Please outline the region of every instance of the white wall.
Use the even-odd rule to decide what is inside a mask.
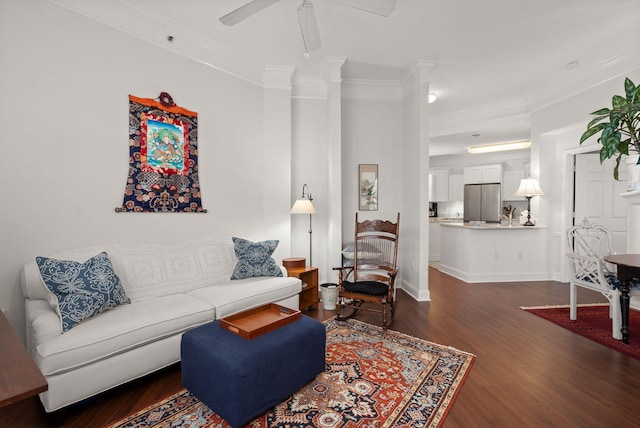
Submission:
[[[342,217],[343,229],[342,234],[344,243],[353,241],[355,221],[355,213],[359,212],[359,219],[379,219],[395,221],[398,212],[402,211],[402,144],[402,106],[400,100],[360,100],[348,99],[343,101],[343,127],[342,131],[343,155],[342,171],[343,183]],[[378,211],[359,211],[359,189],[358,168],[359,164],[378,164]]]
[[[624,95],[624,78],[629,76],[636,84],[640,83],[640,67],[614,77],[594,87],[534,111],[532,115],[532,147],[531,151],[532,167],[532,177],[539,178],[540,186],[545,192],[544,196],[531,199],[532,211],[538,214],[542,224],[548,225],[549,241],[552,245],[547,255],[549,258],[548,263],[555,279],[566,282],[566,240],[563,235],[569,226],[568,220],[571,210],[570,189],[572,185],[571,172],[567,164],[567,155],[580,149],[579,137],[586,128],[586,124],[591,120],[590,113],[603,107],[610,107],[612,95]]]
[[[271,230],[282,230],[280,225],[273,228],[263,220],[264,206],[270,204],[263,189],[263,157],[268,148],[262,142],[262,88],[119,32],[44,1],[4,2],[0,5],[0,122],[3,134],[0,162],[4,186],[0,226],[0,307],[9,309],[8,316],[19,332],[23,331],[23,303],[19,285],[20,267],[35,257],[78,246],[115,241],[143,241],[166,242],[203,234],[239,235],[254,240],[273,238],[289,241],[289,236],[273,236]],[[154,99],[162,90],[170,93],[177,104],[199,113],[199,163],[203,206],[209,214],[155,214],[115,213],[113,209],[121,204],[128,167],[128,94]],[[290,217],[285,208],[282,222],[289,223]],[[287,170],[291,167],[288,161],[280,167]],[[290,254],[275,254],[277,260]],[[288,196],[289,188],[281,190]]]

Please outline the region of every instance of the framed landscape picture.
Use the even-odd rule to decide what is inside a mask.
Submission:
[[[378,164],[359,164],[359,211],[374,211],[378,210]]]

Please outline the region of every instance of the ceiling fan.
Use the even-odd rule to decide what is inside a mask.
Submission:
[[[321,42],[320,35],[312,4],[310,0],[302,0],[298,7],[297,12],[303,40],[305,48],[305,56],[309,56],[309,51],[315,50],[321,47]],[[281,0],[253,0],[225,15],[219,19],[223,24],[232,26],[246,19],[264,9],[280,1]],[[383,16],[389,16],[395,9],[396,0],[331,0],[334,2],[365,11]]]

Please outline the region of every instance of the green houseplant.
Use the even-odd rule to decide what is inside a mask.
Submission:
[[[614,171],[614,178],[618,180],[619,165],[623,156],[629,156],[630,152],[640,153],[640,89],[629,78],[625,78],[625,96],[616,95],[612,96],[612,108],[603,108],[591,113],[594,117],[589,123],[586,130],[580,138],[580,144],[601,131],[598,141],[602,146],[600,152],[600,159],[601,163],[610,158],[617,156]]]

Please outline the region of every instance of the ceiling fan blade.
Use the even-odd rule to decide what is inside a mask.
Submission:
[[[396,0],[332,0],[333,2],[342,4],[347,6],[366,11],[372,13],[387,17],[395,10]]]
[[[320,35],[313,7],[312,3],[307,0],[303,0],[297,9],[298,17],[306,52],[318,49],[321,47],[321,42]]]
[[[273,4],[278,2],[280,0],[254,0],[225,15],[219,19],[223,24],[231,26],[236,24],[246,19],[269,6]]]

